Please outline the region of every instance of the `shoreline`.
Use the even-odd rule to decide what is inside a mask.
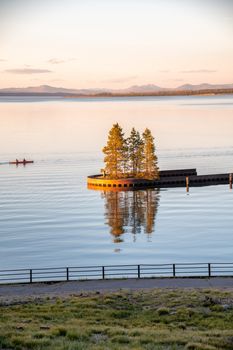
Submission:
[[[98,294],[103,293],[103,294],[121,291],[140,291],[164,289],[165,290],[177,290],[204,289],[233,290],[233,277],[186,277],[168,278],[163,278],[122,279],[108,280],[89,280],[61,282],[39,282],[31,284],[10,284],[0,285],[0,304],[10,304],[13,302],[39,298],[58,297],[68,297],[85,292],[87,295],[95,293]]]
[[[17,92],[19,93],[11,92],[0,92],[0,97],[57,97],[71,99],[75,99],[86,98],[91,99],[100,98],[126,98],[149,97],[173,97],[208,96],[231,95],[233,95],[233,89],[220,90],[216,90],[212,89],[214,90],[182,91],[177,92],[171,91],[162,92],[142,93],[108,93],[86,94],[82,94],[60,93],[36,93],[30,92],[32,93]]]

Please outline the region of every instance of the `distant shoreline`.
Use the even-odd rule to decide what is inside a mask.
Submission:
[[[56,93],[52,93],[40,92],[42,93],[34,92],[0,92],[0,96],[7,97],[13,96],[16,97],[23,97],[27,96],[40,97],[44,96],[45,97],[52,97],[75,98],[100,98],[105,97],[103,98],[126,97],[152,97],[175,96],[213,96],[227,94],[233,94],[233,89],[209,89],[205,90],[200,90],[190,91],[191,90],[176,91],[172,90],[168,91],[160,91],[144,93],[103,93],[83,94],[61,93],[60,92]]]

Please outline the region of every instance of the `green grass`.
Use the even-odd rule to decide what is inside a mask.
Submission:
[[[98,350],[131,349],[137,350],[141,349],[152,350],[161,349],[178,350],[183,349],[196,350],[233,349],[233,292],[210,290],[153,290],[155,291],[124,292],[101,294],[78,295],[66,298],[38,299],[7,305],[1,304],[0,309],[0,349],[32,350],[36,349],[75,350],[94,349]]]

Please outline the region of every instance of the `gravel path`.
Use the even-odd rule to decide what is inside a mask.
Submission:
[[[102,293],[110,291],[129,290],[151,289],[158,288],[180,289],[187,288],[202,288],[207,289],[211,288],[218,289],[233,289],[233,277],[224,278],[226,277],[216,277],[214,278],[173,278],[141,279],[110,280],[90,281],[75,281],[69,282],[47,283],[20,284],[14,285],[0,285],[0,303],[6,303],[19,300],[21,301],[33,298],[56,297],[61,297],[83,293],[98,292]]]

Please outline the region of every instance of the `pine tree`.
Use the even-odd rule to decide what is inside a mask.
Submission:
[[[105,172],[107,177],[116,179],[122,177],[127,170],[127,148],[126,141],[124,138],[124,134],[121,128],[118,123],[115,123],[109,132],[107,144],[103,149],[103,153],[105,154],[104,163],[105,161]]]
[[[159,169],[157,163],[157,157],[155,153],[154,137],[152,136],[151,132],[147,127],[142,135],[144,144],[143,149],[143,176],[148,179],[158,179],[159,177]]]
[[[141,171],[141,167],[143,158],[143,140],[142,140],[139,132],[134,129],[136,128],[132,128],[130,136],[127,140],[128,148],[128,152],[129,170],[133,177],[139,176],[139,175]]]

